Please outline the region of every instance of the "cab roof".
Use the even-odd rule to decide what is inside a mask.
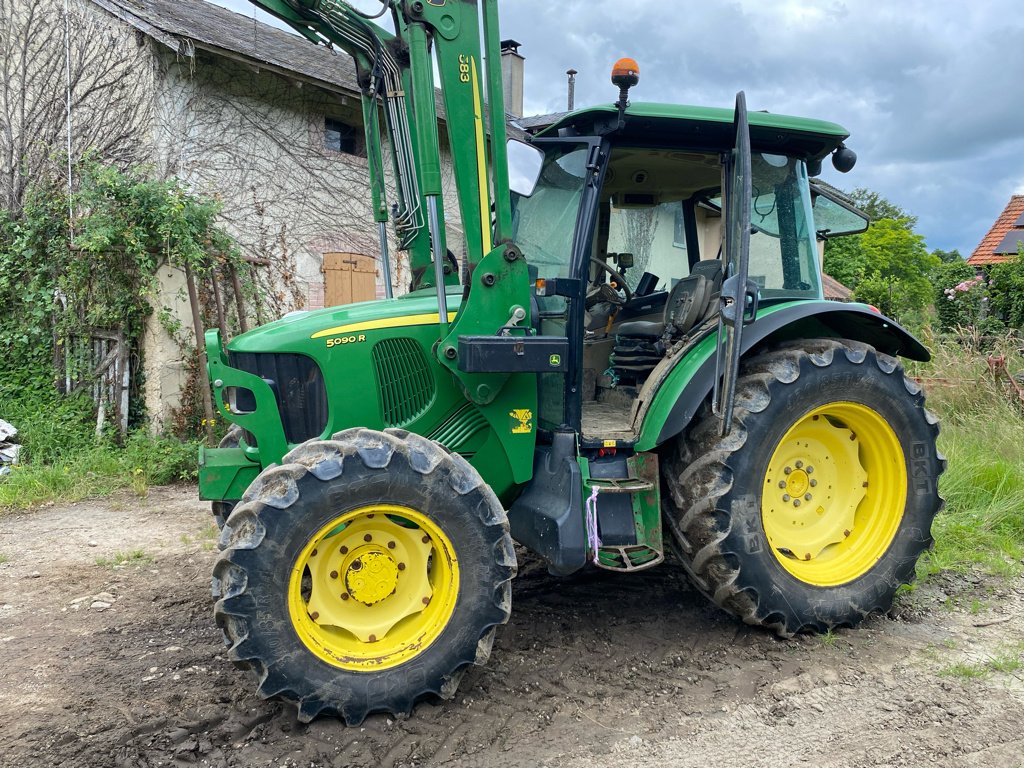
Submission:
[[[629,105],[625,113],[625,127],[616,133],[618,110],[614,105],[603,105],[581,109],[561,116],[537,133],[538,137],[615,134],[617,139],[635,143],[692,149],[723,150],[734,145],[734,113],[733,109],[640,102]],[[748,112],[752,149],[796,156],[805,159],[822,159],[834,150],[850,135],[841,125],[825,121],[757,111]]]

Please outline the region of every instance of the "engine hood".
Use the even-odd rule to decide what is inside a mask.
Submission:
[[[431,289],[409,293],[399,298],[370,301],[310,311],[299,311],[235,337],[227,345],[228,350],[235,352],[305,352],[312,342],[322,344],[331,338],[378,329],[438,324],[437,294]],[[449,321],[455,317],[462,300],[462,288],[454,285],[447,294]]]

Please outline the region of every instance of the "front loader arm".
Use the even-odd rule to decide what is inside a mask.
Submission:
[[[393,0],[389,4],[396,32],[390,33],[341,0],[251,0],[314,42],[340,48],[355,58],[362,92],[375,221],[386,221],[388,214],[380,158],[381,137],[375,117],[378,103],[383,109],[386,133],[396,179],[397,202],[391,211],[401,247],[409,250],[414,287],[437,286],[443,279],[440,268],[446,253],[440,153],[432,55],[436,56],[461,219],[465,235],[468,272],[472,272],[481,259],[510,233],[511,224],[496,0]],[[499,109],[491,110],[489,126],[484,124],[485,92]],[[497,226],[491,233],[492,202]],[[431,227],[432,209],[438,227]]]

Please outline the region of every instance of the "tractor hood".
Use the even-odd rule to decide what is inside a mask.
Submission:
[[[310,311],[293,312],[276,321],[264,325],[232,339],[226,347],[232,352],[254,352],[283,351],[306,352],[312,343],[318,346],[327,346],[332,339],[379,329],[429,325],[438,325],[437,296],[432,288],[406,294],[398,298],[364,302]],[[451,286],[448,290],[447,298],[449,321],[453,318],[462,301],[462,286]]]

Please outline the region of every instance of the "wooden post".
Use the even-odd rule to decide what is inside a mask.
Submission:
[[[216,268],[213,268],[211,275],[211,281],[216,307],[218,327],[220,331],[222,340],[226,343],[229,339],[229,335],[227,331],[225,310]]]
[[[240,332],[244,333],[249,330],[248,322],[246,317],[244,299],[236,268],[234,263],[229,263],[228,267],[237,306],[238,319]]]
[[[198,385],[202,394],[205,419],[205,428],[208,446],[213,446],[213,428],[214,414],[211,391],[207,379],[207,355],[205,343],[204,329],[196,287],[191,268],[186,262],[184,267],[196,341],[196,351],[199,359],[200,371]]]

